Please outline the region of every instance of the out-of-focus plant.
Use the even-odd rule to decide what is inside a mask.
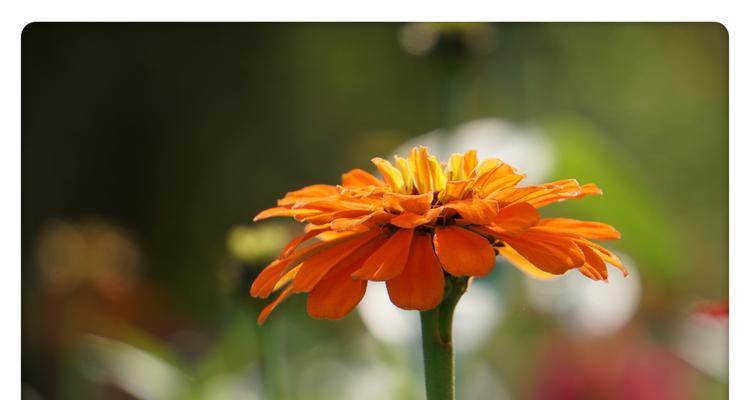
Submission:
[[[124,337],[116,339],[93,335],[88,335],[79,342],[74,366],[90,381],[104,387],[113,387],[139,399],[152,400],[179,398],[196,400],[209,399],[264,399],[259,373],[259,366],[251,361],[257,357],[253,336],[252,322],[238,312],[219,335],[213,346],[207,348],[192,361],[174,349],[175,343],[161,340],[136,329],[130,329]]]

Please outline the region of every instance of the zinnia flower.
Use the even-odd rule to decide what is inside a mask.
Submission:
[[[371,160],[383,176],[382,180],[361,169],[354,169],[344,174],[340,185],[315,184],[290,193],[278,201],[278,206],[261,212],[254,220],[283,216],[307,223],[305,233],[291,241],[276,260],[264,269],[252,285],[250,292],[253,297],[267,298],[273,291],[282,291],[261,313],[257,321],[261,324],[278,304],[294,293],[308,293],[307,310],[312,317],[338,319],[350,312],[362,300],[368,281],[385,281],[391,302],[402,309],[423,311],[435,308],[443,299],[446,275],[457,277],[482,277],[493,269],[498,253],[522,271],[535,277],[545,279],[576,269],[593,280],[607,280],[607,262],[627,273],[626,269],[614,254],[591,240],[619,239],[620,233],[608,224],[561,218],[541,218],[537,209],[558,201],[603,194],[594,184],[579,185],[576,180],[568,179],[541,185],[516,186],[525,176],[499,159],[489,159],[479,164],[475,150],[453,155],[444,165],[423,146],[411,149],[408,158],[395,157],[395,165],[379,157]]]

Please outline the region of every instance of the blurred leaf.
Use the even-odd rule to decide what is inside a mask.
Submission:
[[[556,179],[575,177],[582,183],[595,183],[604,190],[604,198],[591,198],[566,202],[552,206],[580,218],[597,220],[613,224],[622,234],[622,239],[614,244],[630,253],[635,259],[645,278],[655,278],[666,284],[676,284],[684,275],[680,268],[686,262],[681,246],[681,234],[669,220],[673,217],[658,190],[654,187],[649,174],[640,167],[638,161],[619,148],[617,143],[590,123],[580,118],[564,116],[544,119],[543,126],[551,133],[559,152]]]

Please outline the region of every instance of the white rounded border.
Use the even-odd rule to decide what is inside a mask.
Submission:
[[[28,0],[4,2],[0,10],[0,47],[3,61],[0,65],[0,164],[0,182],[3,187],[0,246],[4,262],[0,307],[7,328],[1,330],[3,351],[0,390],[8,398],[20,398],[21,323],[20,240],[21,219],[20,128],[20,43],[22,30],[28,23],[36,21],[492,21],[713,21],[722,23],[729,30],[730,44],[730,340],[730,399],[750,398],[750,380],[740,379],[750,371],[749,343],[742,339],[750,336],[750,291],[742,289],[750,280],[747,257],[741,258],[743,246],[750,237],[747,232],[750,197],[748,190],[748,138],[750,134],[748,90],[750,31],[741,2],[718,1],[714,2],[631,0],[614,3],[589,0],[504,2],[456,1],[384,1],[367,3],[336,0],[310,2],[283,0],[272,2],[250,2],[220,0],[209,2],[136,0],[123,3],[95,1],[53,1]]]

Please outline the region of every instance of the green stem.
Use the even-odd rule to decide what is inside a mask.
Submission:
[[[455,400],[455,391],[454,356],[452,338],[452,323],[454,311],[459,299],[466,290],[469,278],[446,276],[446,285],[444,298],[439,306],[431,310],[420,312],[421,321],[425,376],[427,400]]]

